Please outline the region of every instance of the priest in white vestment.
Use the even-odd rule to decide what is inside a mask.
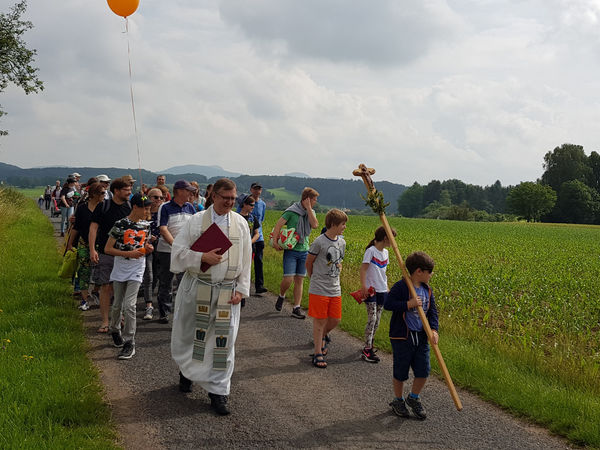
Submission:
[[[234,370],[235,342],[239,326],[241,299],[249,296],[252,247],[247,221],[240,215],[232,210],[236,199],[236,184],[231,180],[224,178],[215,183],[212,191],[213,203],[209,208],[194,215],[186,223],[173,242],[171,258],[171,270],[175,273],[185,272],[176,296],[171,341],[171,355],[180,368],[180,391],[190,392],[192,383],[196,383],[208,392],[213,409],[220,415],[230,414],[227,405],[231,376]],[[197,252],[189,249],[208,227],[214,222],[234,245],[222,255],[217,254],[218,248],[207,252]],[[207,263],[212,266],[205,273],[200,270],[201,263]]]

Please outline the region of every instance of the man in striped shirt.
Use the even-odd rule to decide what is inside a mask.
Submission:
[[[161,238],[158,243],[156,255],[158,259],[158,279],[159,281],[157,299],[159,310],[159,323],[168,323],[169,318],[172,308],[172,287],[174,274],[170,271],[171,255],[171,247],[174,239],[187,221],[195,212],[193,205],[187,201],[190,192],[195,191],[195,187],[185,180],[178,180],[173,187],[173,197],[171,201],[162,204],[158,212],[158,222]],[[178,274],[180,278],[184,274]]]

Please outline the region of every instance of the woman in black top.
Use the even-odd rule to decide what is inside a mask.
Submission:
[[[90,256],[88,242],[88,237],[92,214],[97,205],[104,199],[105,191],[105,187],[100,183],[96,182],[87,187],[87,201],[80,202],[75,213],[75,221],[70,236],[67,248],[77,247],[78,259],[78,268],[76,276],[79,281],[79,286],[82,297],[82,302],[78,309],[85,310],[89,309],[88,299],[89,295],[88,289],[90,276]]]

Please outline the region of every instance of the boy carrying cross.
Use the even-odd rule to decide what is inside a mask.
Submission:
[[[408,286],[404,278],[393,285],[384,303],[384,308],[393,312],[390,323],[389,335],[393,351],[393,385],[395,398],[390,404],[395,414],[402,417],[409,417],[408,405],[416,417],[422,420],[426,419],[426,412],[421,403],[420,394],[425,384],[430,371],[429,345],[427,336],[417,310],[418,305],[422,307],[432,332],[434,345],[438,343],[438,315],[434,297],[431,289],[428,284],[433,274],[434,262],[430,256],[423,252],[414,252],[406,258],[406,267],[417,295],[416,299],[410,297]],[[405,399],[403,395],[404,382],[408,379],[409,368],[413,369],[414,379],[410,393]]]

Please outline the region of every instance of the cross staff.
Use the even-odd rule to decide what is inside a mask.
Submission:
[[[360,164],[358,168],[353,171],[353,175],[361,177],[366,187],[368,196],[366,201],[379,215],[387,235],[388,239],[399,262],[403,276],[407,285],[412,298],[418,298],[410,277],[400,253],[396,242],[385,214],[385,205],[383,202],[383,196],[375,188],[371,177],[376,171],[371,168],[367,168],[364,164]],[[432,331],[422,307],[418,305],[417,310],[425,331],[443,374],[452,398],[458,411],[462,411],[462,405],[440,351],[438,345],[433,343],[432,335]]]

